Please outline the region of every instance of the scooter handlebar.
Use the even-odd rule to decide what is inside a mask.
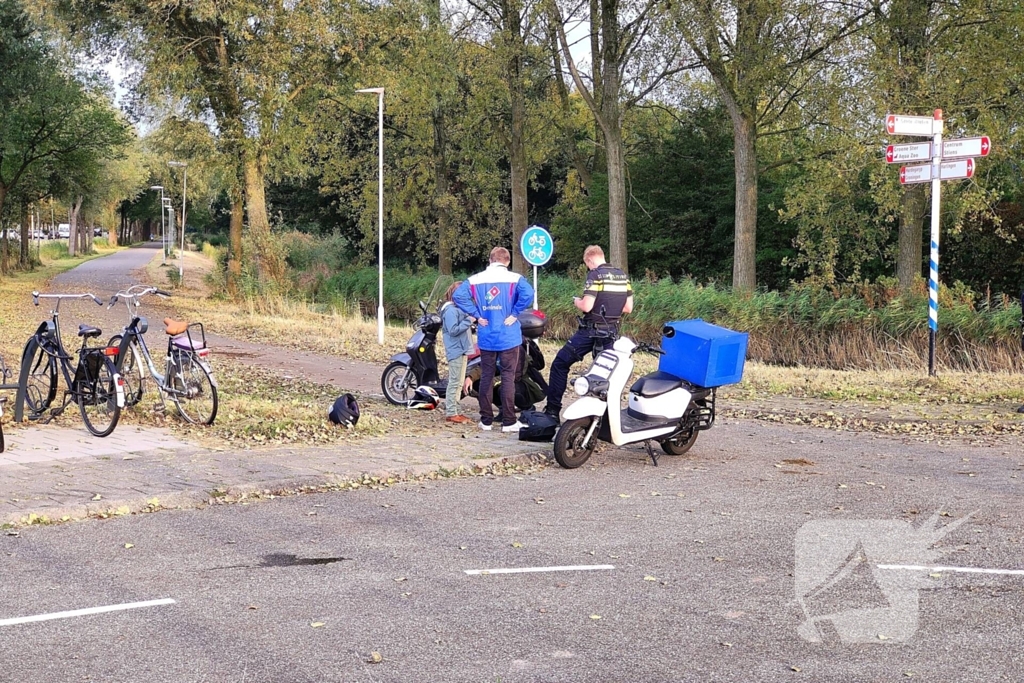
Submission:
[[[660,347],[641,342],[636,345],[636,351],[639,351],[651,353],[658,355],[664,355],[665,351],[660,348]]]

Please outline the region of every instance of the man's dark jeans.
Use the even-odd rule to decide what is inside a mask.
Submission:
[[[583,359],[594,349],[595,343],[604,344],[609,341],[606,337],[594,338],[590,330],[580,329],[570,338],[558,353],[551,366],[545,411],[556,416],[561,412],[562,400],[567,384],[568,374],[571,366]]]
[[[500,387],[502,403],[501,410],[502,425],[507,426],[517,423],[514,403],[515,391],[515,375],[521,346],[517,346],[503,351],[489,351],[481,349],[481,376],[478,396],[480,409],[481,423],[485,425],[491,425],[494,419],[492,399],[496,364],[500,364],[501,387]]]

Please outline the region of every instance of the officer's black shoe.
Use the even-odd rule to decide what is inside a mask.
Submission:
[[[1023,405],[1019,407],[1016,412],[1019,413],[1024,413],[1024,405]]]

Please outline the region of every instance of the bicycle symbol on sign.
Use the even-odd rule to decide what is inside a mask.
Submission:
[[[547,255],[546,251],[540,246],[534,246],[534,248],[530,251],[529,256],[530,260],[540,261],[545,259]]]

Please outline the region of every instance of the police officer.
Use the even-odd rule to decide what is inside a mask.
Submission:
[[[618,334],[618,326],[621,316],[632,311],[634,303],[632,287],[627,275],[620,269],[606,263],[604,252],[600,246],[592,245],[584,249],[583,262],[589,270],[582,297],[574,297],[574,304],[583,314],[580,328],[566,343],[558,353],[551,366],[545,411],[558,419],[562,405],[562,400],[571,366],[581,360],[599,344],[603,346],[606,341],[615,339]]]

